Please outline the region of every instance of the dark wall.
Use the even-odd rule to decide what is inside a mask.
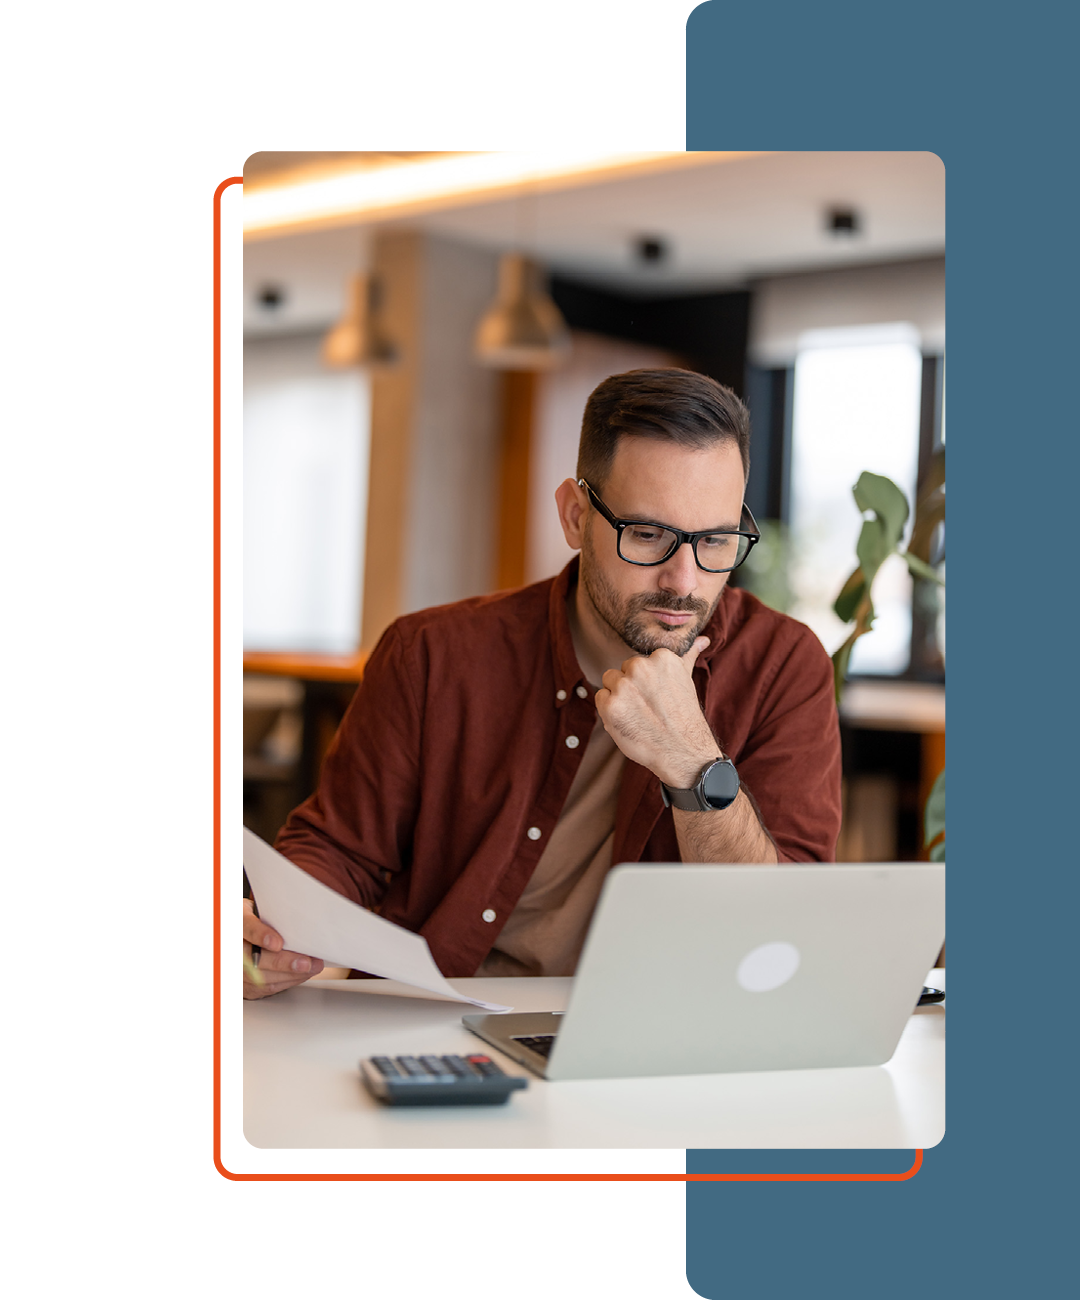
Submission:
[[[706,374],[733,389],[747,403],[752,418],[751,469],[746,500],[757,519],[785,519],[787,510],[787,459],[790,443],[791,371],[767,370],[746,365],[751,292],[738,291],[657,298],[626,295],[556,276],[551,281],[551,294],[570,327],[659,347],[676,354],[689,367]]]
[[[788,510],[793,380],[794,370],[762,368],[747,366],[745,399],[751,415],[751,466],[745,501],[758,521],[768,519],[787,521]]]
[[[749,291],[699,294],[660,298],[629,296],[556,276],[551,280],[551,294],[570,327],[658,347],[678,354],[687,366],[718,380],[745,398],[745,373],[750,301]]]

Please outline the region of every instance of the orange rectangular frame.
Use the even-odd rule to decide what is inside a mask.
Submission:
[[[221,1150],[243,1148],[243,1005],[231,992],[238,980],[234,970],[235,861],[239,852],[237,800],[242,781],[242,684],[238,667],[243,654],[243,525],[239,504],[243,498],[243,360],[242,283],[243,279],[242,182],[235,178],[221,183],[214,195],[214,712],[214,989],[214,1164],[223,1178],[235,1182],[898,1182],[915,1177],[923,1163],[923,1152],[915,1151],[915,1163],[901,1174],[234,1174],[222,1164]]]

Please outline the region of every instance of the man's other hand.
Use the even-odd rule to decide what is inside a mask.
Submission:
[[[244,972],[243,977],[243,994],[245,999],[257,999],[277,993],[303,982],[322,971],[325,965],[322,960],[286,950],[280,935],[256,916],[250,899],[243,899]],[[252,945],[258,945],[261,949],[256,967],[252,963]]]
[[[682,658],[662,647],[648,656],[636,656],[624,661],[620,668],[607,670],[594,700],[603,725],[627,757],[652,771],[659,779],[672,788],[685,789],[694,785],[704,765],[718,757],[720,749],[701,710],[692,676],[695,661],[710,639],[699,636]]]

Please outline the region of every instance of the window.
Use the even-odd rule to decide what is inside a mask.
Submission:
[[[319,337],[249,340],[245,345],[244,384],[244,649],[347,654],[355,651],[359,642],[370,425],[369,382],[358,371],[330,372],[321,367]]]
[[[795,364],[790,474],[791,614],[811,626],[831,653],[841,644],[849,630],[832,611],[833,600],[857,562],[854,548],[863,522],[850,490],[863,470],[889,477],[903,491],[913,510],[918,468],[922,367],[919,332],[909,323],[810,331],[801,336]],[[875,626],[856,643],[849,668],[853,673],[900,674],[910,662],[912,584],[905,563],[894,556],[883,565],[874,583]]]

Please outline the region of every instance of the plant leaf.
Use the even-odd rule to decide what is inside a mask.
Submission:
[[[929,854],[930,861],[935,862],[945,862],[945,842],[943,838],[940,842],[932,847]]]
[[[908,503],[902,491],[887,477],[863,471],[853,489],[856,503],[861,511],[874,511],[881,522],[887,554],[899,544],[909,512]]]
[[[859,603],[866,590],[866,582],[861,567],[857,567],[846,581],[834,603],[834,611],[843,622],[849,622],[854,618]]]
[[[852,490],[857,505],[861,512],[873,512],[874,518],[864,520],[856,546],[859,567],[849,577],[834,603],[834,610],[845,622],[855,618],[855,626],[845,642],[833,655],[835,697],[839,703],[846,676],[851,650],[858,637],[871,630],[875,618],[870,594],[875,575],[885,559],[897,549],[909,512],[908,502],[900,490],[889,478],[863,471]]]
[[[945,585],[944,579],[929,565],[909,551],[902,554],[913,577],[925,579],[936,583],[941,586]]]
[[[837,704],[839,704],[846,677],[849,658],[854,644],[859,637],[871,630],[874,619],[874,609],[867,594],[860,603],[857,613],[856,625],[845,641],[832,655],[834,674],[834,688]]]
[[[852,647],[857,637],[857,633],[852,633],[844,643],[832,655],[834,678],[834,691],[836,700],[839,705],[846,677],[848,663]]]
[[[945,785],[945,772],[943,769],[935,782],[927,802],[924,816],[925,846],[930,845],[945,829],[945,808],[946,804]]]
[[[883,561],[887,558],[894,548],[889,543],[881,518],[875,517],[864,522],[856,546],[856,553],[867,584],[872,584],[874,578]]]

